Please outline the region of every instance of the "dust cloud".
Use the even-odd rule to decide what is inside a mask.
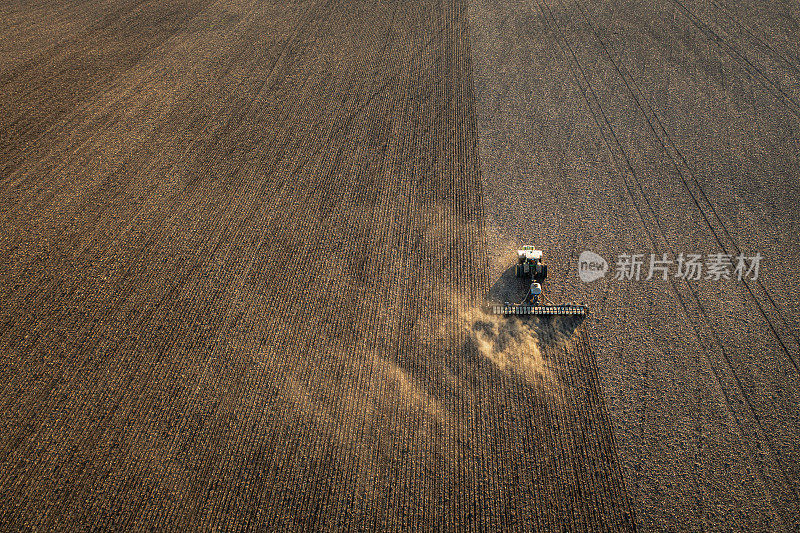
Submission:
[[[558,377],[548,360],[544,357],[540,344],[538,319],[521,319],[517,317],[492,315],[480,309],[472,309],[459,312],[460,325],[468,341],[474,345],[480,356],[488,360],[500,370],[513,373],[530,384],[549,392],[556,392],[558,388]]]

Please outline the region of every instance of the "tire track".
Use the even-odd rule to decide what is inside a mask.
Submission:
[[[684,298],[675,280],[671,278],[670,285],[693,329],[719,385],[730,412],[743,435],[756,434],[758,442],[769,442],[754,407],[745,393],[741,382],[732,365],[723,343],[714,330],[707,327],[711,320],[703,307],[696,292],[689,283],[683,282],[695,301],[690,305]],[[658,254],[660,240],[666,248],[668,244],[661,227],[629,157],[618,138],[593,89],[584,70],[573,49],[560,29],[557,19],[548,6],[549,18],[553,23],[547,22],[560,38],[556,40],[563,54],[571,57],[570,65],[574,64],[578,70],[570,66],[574,81],[578,84],[606,145],[623,177],[626,189],[653,250]],[[799,501],[796,489],[788,478],[785,466],[781,464],[780,457],[775,448],[770,446],[772,452],[767,461],[769,469],[780,473],[781,482],[773,482],[773,476],[766,472],[754,449],[750,448],[750,456],[759,467],[759,476],[763,484],[770,487],[769,494],[772,498],[772,505],[781,515],[787,525],[793,522],[793,514],[777,503],[779,494],[789,493],[795,501]],[[718,370],[712,363],[712,353],[719,351],[725,367],[732,377],[733,387],[745,403],[746,416],[740,416],[729,395]],[[546,21],[545,5],[537,1]],[[617,147],[625,164],[620,164],[620,159],[612,145]],[[634,181],[635,189],[628,181],[628,175]],[[752,423],[755,427],[744,427],[742,423]],[[613,142],[603,132],[607,128]],[[642,199],[637,202],[637,188]],[[703,319],[698,322],[697,315]],[[640,201],[646,208],[640,207]],[[592,104],[594,100],[597,110]],[[644,212],[649,212],[649,218]],[[708,338],[714,339],[709,343]]]
[[[797,75],[800,76],[800,65],[796,61],[792,61],[790,57],[785,53],[775,49],[766,41],[765,41],[756,34],[756,30],[741,20],[741,18],[723,2],[719,0],[712,0],[712,5],[716,7],[728,18],[748,35],[758,46],[767,51],[773,58],[782,62]]]
[[[669,158],[682,182],[716,241],[725,253],[729,253],[718,231],[714,229],[709,218],[701,207],[699,201],[690,187],[683,170],[670,151],[670,147],[681,160],[696,186],[701,193],[704,201],[715,217],[736,254],[741,252],[706,195],[683,155],[671,139],[658,115],[644,96],[637,82],[624,67],[617,63],[591,23],[590,18],[580,2],[576,2],[584,17],[618,74],[624,81],[638,108],[645,117],[650,129]],[[720,347],[726,364],[735,380],[737,389],[747,403],[750,418],[758,424],[759,441],[766,442],[784,476],[785,482],[789,483],[790,478],[783,460],[777,448],[767,436],[771,433],[763,427],[755,407],[749,397],[744,391],[740,377],[736,373],[729,354],[725,349],[717,333],[712,329],[716,345]],[[768,316],[761,301],[757,298],[746,280],[742,280],[751,298],[758,308],[771,332],[775,337],[786,356],[797,372],[797,363],[782,336]],[[702,307],[697,294],[693,290],[697,306],[706,323],[710,323],[710,317]],[[759,280],[758,285],[774,305],[774,301]],[[778,307],[775,308],[786,327],[790,326]],[[657,132],[653,122],[657,123],[666,140]],[[796,336],[789,330],[789,336],[796,340]],[[726,397],[726,402],[731,405],[730,399]],[[646,103],[649,115],[642,102]],[[795,489],[796,499],[800,497]],[[800,349],[800,342],[796,348]]]
[[[742,253],[736,242],[732,237],[726,225],[711,202],[683,153],[679,150],[666,129],[657,111],[644,95],[639,84],[622,63],[615,60],[614,56],[621,57],[617,50],[611,51],[602,39],[582,3],[576,2],[585,20],[617,73],[622,80],[648,124],[649,128],[672,164],[682,183],[711,233],[723,252],[732,256]],[[741,281],[788,359],[796,371],[800,372],[797,361],[791,354],[800,352],[800,340],[782,311],[777,305],[772,296],[760,280],[755,280],[756,284],[774,309],[783,327],[776,326],[770,318],[764,308],[764,304],[756,295],[746,279]],[[791,349],[787,346],[790,340],[794,340],[794,345]],[[713,219],[722,231],[715,229]],[[728,240],[726,245],[721,234]],[[690,185],[690,181],[694,186],[696,193]],[[701,201],[706,208],[701,207]]]
[[[750,74],[789,111],[797,118],[800,118],[800,103],[791,95],[776,81],[764,73],[764,68],[757,65],[748,56],[719,34],[689,9],[679,0],[670,0],[708,39],[716,44],[727,53],[730,57],[736,61]]]

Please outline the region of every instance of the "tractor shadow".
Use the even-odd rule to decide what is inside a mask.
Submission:
[[[528,291],[530,284],[530,280],[516,277],[515,273],[516,261],[501,274],[500,278],[490,287],[488,300],[492,303],[502,304],[504,302],[519,303],[524,299]],[[546,280],[543,286],[546,290],[547,283]]]

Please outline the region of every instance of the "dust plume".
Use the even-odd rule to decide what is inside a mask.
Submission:
[[[467,341],[475,347],[480,356],[490,361],[498,370],[510,372],[522,378],[530,384],[541,388],[545,391],[552,393],[558,390],[558,377],[548,360],[544,357],[540,344],[538,325],[538,319],[524,320],[514,317],[491,315],[480,309],[467,309],[460,312],[458,316],[460,326],[466,337]]]

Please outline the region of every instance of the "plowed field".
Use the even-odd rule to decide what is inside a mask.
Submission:
[[[1,529],[464,530],[794,529],[798,517],[797,302],[797,155],[798,79],[796,5],[682,4],[438,1],[103,0],[0,2],[0,525]],[[579,283],[575,262],[579,250],[657,252],[688,248],[762,251],[773,272],[750,284]],[[589,302],[589,318],[497,318],[481,311],[487,296],[521,289],[509,275],[515,246],[532,243],[545,250],[550,265],[549,300]]]

